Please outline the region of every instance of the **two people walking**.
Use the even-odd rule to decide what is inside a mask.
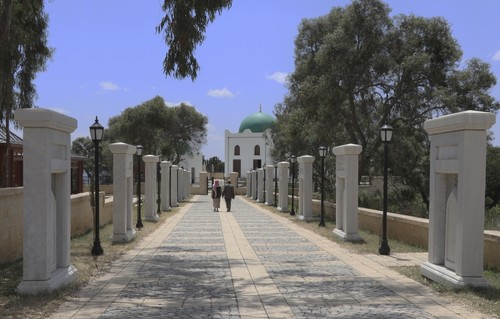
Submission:
[[[213,204],[214,212],[218,212],[220,207],[220,200],[222,196],[225,200],[227,211],[228,212],[230,212],[231,208],[231,202],[235,197],[235,193],[233,185],[231,185],[231,181],[227,181],[223,189],[222,190],[218,180],[215,180],[214,184],[212,188],[212,192],[211,197],[213,201]]]

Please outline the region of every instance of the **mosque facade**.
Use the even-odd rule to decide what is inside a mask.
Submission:
[[[228,130],[225,130],[225,156],[224,160],[225,164],[225,170],[224,174],[227,178],[231,172],[237,172],[239,177],[246,176],[245,173],[250,170],[260,168],[266,165],[273,164],[273,160],[270,152],[272,144],[270,129],[275,122],[274,116],[264,113],[260,111],[249,115],[241,122],[238,133],[232,133]]]

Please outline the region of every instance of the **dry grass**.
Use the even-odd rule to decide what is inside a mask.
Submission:
[[[143,221],[144,228],[136,232],[136,236],[134,241],[122,244],[112,244],[110,240],[112,233],[112,224],[106,225],[100,229],[101,245],[105,253],[100,256],[92,256],[91,251],[93,244],[93,232],[71,240],[71,263],[78,269],[77,278],[71,285],[52,294],[44,293],[33,296],[20,296],[15,293],[16,286],[22,281],[22,260],[7,264],[0,265],[0,318],[10,318],[37,319],[47,318],[52,313],[65,301],[72,298],[80,288],[94,278],[106,273],[110,268],[113,261],[117,260],[128,250],[136,246],[140,240],[161,226],[167,219],[178,212],[180,208],[174,208],[169,212],[163,212],[156,223]],[[134,225],[136,220],[136,215],[134,211]]]

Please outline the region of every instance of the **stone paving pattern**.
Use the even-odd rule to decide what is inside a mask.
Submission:
[[[63,304],[51,319],[70,318],[131,318],[327,318],[488,318],[483,314],[475,313],[438,296],[430,289],[391,270],[388,266],[422,264],[426,259],[427,253],[393,255],[389,256],[360,255],[347,251],[335,243],[312,232],[301,228],[287,219],[264,210],[252,201],[242,197],[237,197],[229,214],[223,205],[219,212],[212,212],[210,196],[195,196],[179,213],[170,218],[155,232],[151,234],[114,264],[111,271],[83,288],[78,297]]]

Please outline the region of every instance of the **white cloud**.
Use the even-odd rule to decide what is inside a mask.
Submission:
[[[287,82],[288,73],[280,72],[276,72],[274,73],[266,76],[267,79],[276,81],[277,83],[284,84]]]
[[[212,97],[228,98],[233,97],[234,97],[234,94],[226,88],[222,88],[224,89],[213,89],[209,90],[207,94]]]
[[[493,59],[495,61],[500,61],[500,50],[499,50],[494,54]]]
[[[103,82],[99,82],[99,86],[100,86],[102,90],[109,91],[114,91],[122,89],[117,84],[110,81],[101,81]]]

